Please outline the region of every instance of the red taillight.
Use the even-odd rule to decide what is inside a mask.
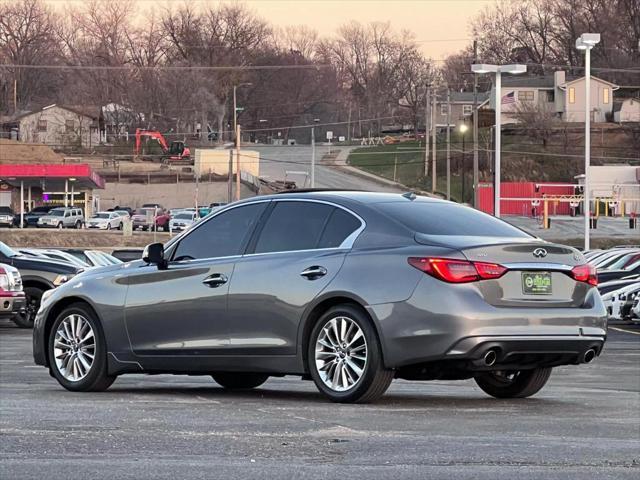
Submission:
[[[443,258],[419,257],[408,257],[408,263],[414,267],[434,277],[447,282],[454,283],[465,283],[472,282],[484,279],[493,279],[501,277],[507,270],[505,267],[496,264]]]
[[[594,286],[598,285],[597,273],[596,269],[593,265],[589,264],[574,266],[571,271],[571,277],[575,280],[580,282],[584,282]]]

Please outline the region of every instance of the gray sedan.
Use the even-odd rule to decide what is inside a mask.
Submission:
[[[358,192],[292,192],[231,203],[166,244],[149,244],[141,260],[90,271],[43,296],[34,331],[35,363],[48,367],[61,386],[73,391],[106,390],[118,375],[132,373],[207,374],[225,388],[256,388],[271,376],[296,375],[313,380],[322,394],[337,402],[367,402],[382,396],[394,378],[417,380],[448,380],[474,378],[483,390],[494,397],[528,397],[543,388],[555,366],[592,362],[602,351],[606,336],[606,312],[596,288],[596,272],[576,249],[540,240],[496,218],[451,202],[415,196]]]

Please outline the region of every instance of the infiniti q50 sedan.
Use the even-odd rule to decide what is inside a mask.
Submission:
[[[336,402],[367,402],[382,396],[394,378],[421,380],[474,378],[482,390],[495,397],[528,397],[543,388],[555,366],[588,363],[601,354],[606,336],[606,312],[598,293],[596,273],[577,250],[538,239],[494,217],[455,203],[407,194],[304,191],[253,198],[227,205],[167,244],[149,244],[141,260],[88,271],[44,295],[36,319],[33,338],[35,363],[45,366],[64,388],[74,391],[106,390],[118,375],[129,373],[209,375],[224,388],[243,389],[259,387],[271,376],[296,375],[313,380],[323,395]]]

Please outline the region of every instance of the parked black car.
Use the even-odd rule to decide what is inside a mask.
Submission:
[[[38,222],[39,218],[43,216],[48,214],[53,208],[59,207],[59,205],[48,205],[36,207],[29,212],[24,215],[24,227],[37,227]],[[19,213],[16,217],[15,224],[19,225],[20,221],[20,217]]]
[[[640,259],[634,263],[628,266],[623,269],[611,270],[598,270],[598,276],[599,282],[603,283],[625,278],[631,276],[640,274]]]
[[[4,263],[17,268],[21,275],[23,287],[27,302],[24,314],[14,318],[15,323],[22,328],[32,328],[35,316],[39,308],[43,293],[66,282],[74,276],[84,270],[69,264],[52,260],[26,256],[18,253],[2,242],[0,242],[0,263]]]
[[[0,227],[6,227],[10,228],[14,226],[16,222],[16,218],[15,214],[11,208],[4,206],[0,206]]]

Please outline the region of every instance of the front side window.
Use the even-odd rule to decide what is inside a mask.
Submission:
[[[463,114],[464,116],[468,116],[472,114],[472,105],[463,105]]]
[[[38,122],[37,127],[39,132],[46,132],[47,130],[47,120],[45,119],[39,119]]]
[[[574,104],[575,102],[575,89],[574,87],[570,87],[569,90],[569,102],[570,104]]]
[[[192,231],[180,240],[173,256],[173,261],[221,257],[239,255],[243,253],[250,236],[261,215],[269,203],[263,202],[233,208],[211,218]]]
[[[65,132],[68,133],[73,133],[75,129],[75,125],[74,120],[66,120],[65,123]]]
[[[321,203],[298,201],[277,202],[265,225],[261,232],[255,248],[255,253],[264,253],[306,250],[318,248],[321,237],[335,207]]]
[[[441,115],[446,116],[448,113],[448,105],[446,104],[441,104]]]
[[[604,88],[603,91],[603,102],[604,104],[608,104],[609,102],[609,90],[608,88]]]

